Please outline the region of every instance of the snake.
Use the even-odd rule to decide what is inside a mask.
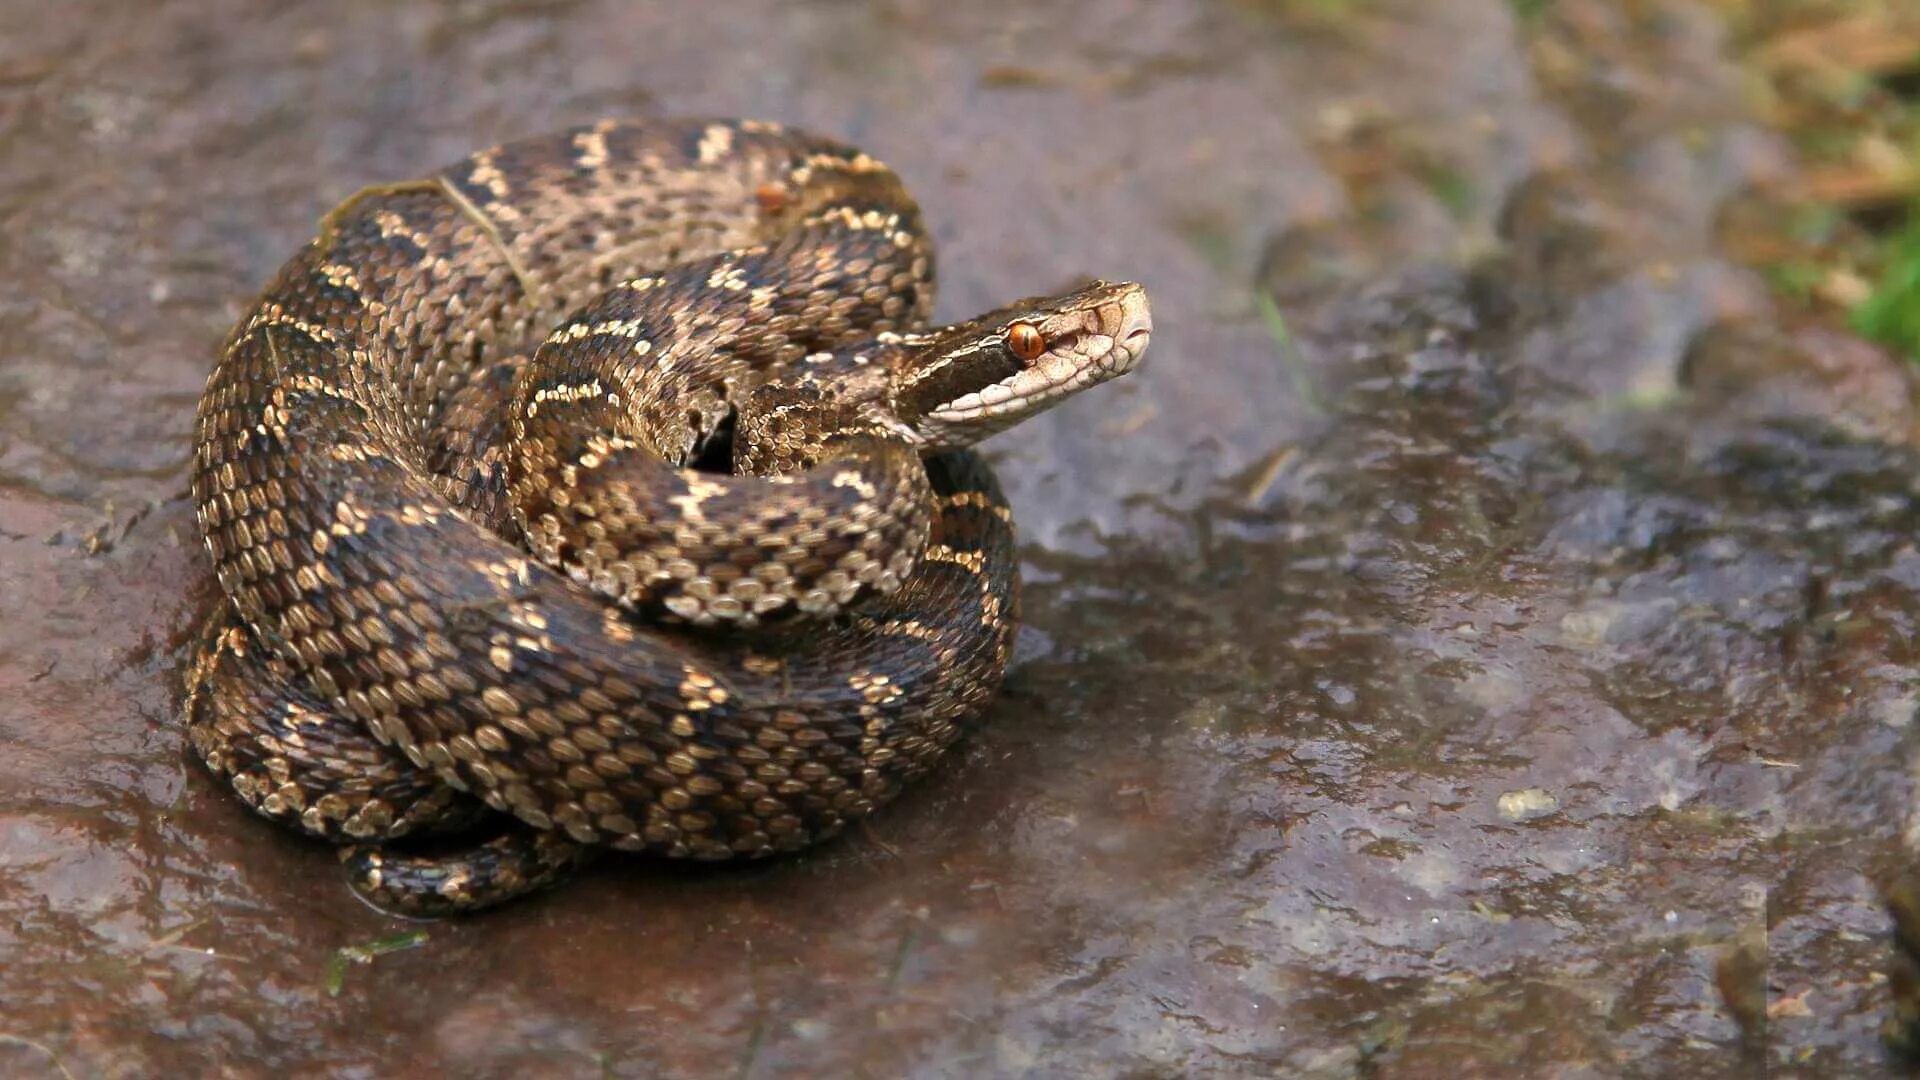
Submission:
[[[189,749],[255,813],[339,846],[353,891],[384,910],[423,917],[474,912],[554,884],[606,849],[698,860],[748,859],[795,851],[842,832],[931,770],[992,705],[1012,657],[1020,592],[1010,507],[975,443],[1137,365],[1151,336],[1143,286],[1101,279],[934,326],[934,249],[922,213],[897,173],[858,148],[765,120],[613,120],[495,146],[419,179],[366,187],[330,211],[229,333],[197,406],[191,494],[219,593],[185,664],[182,714]]]

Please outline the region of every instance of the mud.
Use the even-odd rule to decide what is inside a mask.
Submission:
[[[1684,0],[1371,2],[628,4],[534,0],[289,6],[258,1],[9,3],[0,10],[0,1072],[25,1076],[453,1072],[476,1076],[941,1075],[1872,1075],[1890,1069],[1878,1038],[1889,946],[1875,881],[1910,858],[1920,579],[1910,377],[1875,349],[1783,317],[1758,278],[1722,257],[1715,222],[1734,193],[1794,166],[1755,121],[1714,19]],[[174,711],[180,649],[209,585],[183,489],[192,408],[217,343],[246,300],[330,204],[367,182],[414,175],[491,142],[613,114],[764,115],[853,139],[906,174],[941,240],[947,316],[1096,274],[1147,282],[1158,329],[1145,369],[990,444],[1024,531],[1029,624],[1007,694],[951,767],[846,839],[799,858],[719,870],[615,859],[546,897],[463,923],[404,924],[354,903],[329,852],[252,818],[185,757]]]

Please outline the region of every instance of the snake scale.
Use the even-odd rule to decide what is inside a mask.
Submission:
[[[1134,366],[1147,345],[1151,318],[1139,285],[1101,282],[932,328],[933,254],[919,211],[895,174],[861,151],[768,122],[608,122],[492,148],[421,180],[365,189],[331,212],[233,330],[200,402],[192,474],[198,518],[223,596],[187,669],[184,712],[192,749],[258,813],[343,846],[353,888],[382,907],[420,915],[476,910],[553,882],[603,847],[715,860],[790,851],[843,830],[927,771],[993,699],[1009,661],[1019,595],[1009,508],[971,443]]]

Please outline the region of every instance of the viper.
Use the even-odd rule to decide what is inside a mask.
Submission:
[[[689,120],[604,123],[492,148],[423,179],[365,189],[331,212],[231,332],[198,406],[192,493],[221,594],[186,670],[184,716],[192,750],[256,812],[342,846],[353,888],[381,907],[416,915],[474,911],[554,882],[604,847],[699,859],[747,858],[794,850],[844,830],[929,770],[993,701],[1010,659],[1019,603],[1010,509],[973,443],[1138,364],[1151,333],[1142,287],[1102,281],[933,327],[934,259],[921,213],[895,173],[860,150],[768,122]]]

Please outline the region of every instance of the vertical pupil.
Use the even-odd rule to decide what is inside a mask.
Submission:
[[[1011,351],[1021,360],[1032,360],[1038,357],[1043,350],[1044,345],[1042,335],[1030,324],[1018,323],[1010,328],[1008,343]]]

